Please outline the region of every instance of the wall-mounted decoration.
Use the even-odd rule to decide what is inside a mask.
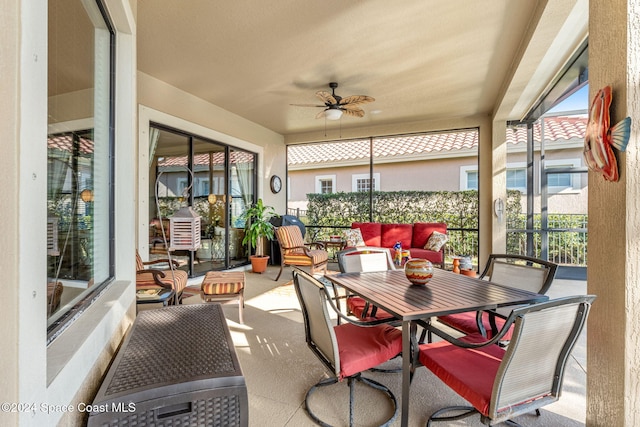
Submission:
[[[612,100],[611,86],[599,90],[594,98],[590,107],[585,137],[584,158],[589,168],[594,171],[602,173],[606,180],[615,182],[619,181],[619,175],[616,157],[612,147],[622,152],[625,151],[629,140],[631,119],[627,117],[614,126],[610,128],[610,107]]]

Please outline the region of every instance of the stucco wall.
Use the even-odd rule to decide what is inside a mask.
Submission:
[[[464,189],[464,184],[461,180],[461,167],[468,167],[478,169],[478,157],[457,157],[434,159],[421,161],[374,164],[374,173],[380,173],[379,187],[380,191],[401,191],[406,190],[429,191],[459,191]],[[289,169],[290,189],[288,207],[306,209],[307,194],[316,192],[317,177],[331,176],[335,178],[335,192],[353,192],[353,175],[362,174],[369,175],[369,165],[367,160],[360,165],[353,166],[306,169],[299,167]],[[550,193],[548,203],[550,213],[582,214],[587,212],[587,175],[576,175],[576,191],[566,191],[562,193]],[[546,151],[546,159],[550,161],[566,159],[577,160],[582,166],[582,148],[572,148],[574,149]],[[526,164],[526,152],[508,153],[507,164]],[[534,187],[534,211],[541,212],[540,185]],[[534,160],[535,177],[539,177],[540,161]],[[526,197],[522,196],[523,212],[525,212]]]
[[[608,182],[597,172],[589,171],[589,239],[588,292],[597,295],[588,324],[587,379],[587,426],[640,426],[640,242],[640,232],[640,161],[639,156],[640,80],[640,6],[636,0],[590,0],[589,5],[589,75],[591,100],[599,88],[609,85],[613,87],[612,124],[629,115],[633,117],[632,132],[627,153],[618,154],[621,176],[619,183]]]

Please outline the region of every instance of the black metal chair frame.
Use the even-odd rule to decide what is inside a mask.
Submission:
[[[298,267],[292,266],[295,290],[300,303],[304,320],[306,341],[309,348],[322,363],[332,376],[320,381],[309,389],[304,397],[305,409],[309,416],[320,426],[332,427],[320,419],[312,410],[308,402],[311,395],[319,388],[337,383],[339,379],[336,373],[336,368],[331,361],[317,345],[313,340],[310,328],[309,314],[300,290],[299,277],[301,276],[317,286],[323,302],[323,310],[325,314],[325,320],[329,322],[327,303],[340,319],[362,327],[380,325],[386,323],[385,321],[357,321],[345,315],[339,310],[324,284]],[[394,413],[382,426],[388,426],[396,419],[399,410],[396,397],[388,387],[374,380],[365,377],[358,373],[346,378],[349,388],[349,425],[354,426],[354,398],[356,382],[360,382],[384,393],[392,404]]]
[[[511,409],[493,419],[481,414],[481,420],[484,424],[491,425],[503,422],[511,426],[521,426],[510,418],[533,411],[540,417],[539,408],[559,400],[566,364],[578,338],[586,322],[591,305],[596,297],[592,295],[582,295],[557,299],[514,309],[508,317],[503,327],[491,339],[481,343],[465,341],[454,337],[439,329],[428,322],[421,322],[422,326],[452,344],[462,348],[476,349],[498,344],[511,327],[514,326],[513,339],[502,360],[493,389],[491,411],[500,395],[504,379],[518,350],[519,342],[522,331],[526,323],[527,314],[566,305],[578,305],[574,321],[571,330],[567,336],[556,362],[553,379],[548,380],[552,383],[548,394],[509,408]],[[453,421],[465,418],[480,412],[472,406],[450,406],[438,410],[431,414],[426,425],[429,427],[433,421]],[[463,413],[447,416],[441,415],[453,411]]]
[[[555,263],[524,255],[506,254],[490,254],[485,267],[483,271],[478,278],[483,279],[487,277],[491,277],[492,270],[496,262],[502,262],[502,260],[515,261],[524,261],[524,265],[529,266],[535,264],[539,265],[546,270],[547,274],[540,288],[536,290],[531,290],[541,294],[546,294],[554,279],[557,271],[558,265]],[[484,312],[488,313],[489,321],[492,331],[492,336],[499,332],[496,323],[496,317],[505,319],[508,317],[495,310],[476,311],[476,325],[479,331],[483,336],[487,335],[482,318]],[[427,342],[431,342],[432,338],[427,330],[423,330],[419,342],[423,344],[425,337],[427,333]],[[502,341],[500,345],[505,345],[507,341]],[[511,285],[504,283],[500,283],[504,285]]]

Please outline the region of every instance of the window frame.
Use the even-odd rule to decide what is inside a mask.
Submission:
[[[358,190],[358,180],[362,180],[366,179],[369,180],[374,179],[373,191],[380,191],[380,172],[375,172],[372,174],[367,173],[363,174],[352,174],[352,181],[351,192],[363,192],[362,190]],[[371,190],[370,186],[367,191]]]
[[[116,74],[117,36],[115,27],[103,0],[93,0],[96,10],[90,17],[94,19],[98,16],[102,18],[105,30],[107,30],[109,39],[108,54],[109,61],[107,73],[108,77],[108,90],[107,101],[105,106],[108,112],[107,127],[106,133],[108,146],[105,166],[108,172],[108,190],[104,197],[106,201],[105,213],[107,217],[107,256],[107,278],[88,287],[89,292],[67,309],[52,316],[47,320],[47,347],[68,328],[106,291],[108,286],[115,280],[115,191],[114,187],[115,165],[115,127],[116,105],[115,95],[116,91]],[[53,123],[48,126],[48,134],[58,133],[61,128],[67,131],[72,131],[86,128],[88,123],[95,133],[95,110],[92,118]],[[94,51],[94,64],[96,60]]]
[[[321,175],[315,176],[315,192],[318,194],[331,194],[336,193],[336,174],[330,174],[328,175]],[[331,192],[327,193],[322,193],[322,185],[323,181],[330,181],[332,186]]]
[[[548,194],[575,194],[581,191],[582,182],[581,173],[572,173],[566,172],[571,181],[571,185],[569,187],[563,186],[550,186],[547,179],[547,190]],[[574,168],[578,168],[582,166],[582,162],[580,158],[568,158],[564,159],[545,160],[544,165],[545,171],[554,168],[564,168],[569,169]]]

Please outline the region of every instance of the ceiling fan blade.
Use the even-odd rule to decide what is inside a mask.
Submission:
[[[339,105],[344,106],[348,104],[355,105],[363,104],[366,103],[373,102],[376,100],[375,99],[369,96],[361,95],[353,95],[341,99],[339,103]]]
[[[325,110],[324,110],[320,112],[314,117],[317,119],[324,118],[325,116]]]
[[[337,104],[337,102],[333,95],[331,93],[324,91],[318,91],[315,95],[328,105],[332,105]]]
[[[360,107],[357,105],[359,104],[347,104],[343,105],[340,105],[339,108],[343,110],[350,110],[355,111],[360,110]]]
[[[341,108],[344,114],[349,116],[358,117],[363,117],[365,113],[362,109],[358,108],[350,108],[348,109],[344,107],[346,106],[341,106]]]
[[[289,104],[292,106],[309,107],[319,107],[326,108],[326,105],[308,104]]]

